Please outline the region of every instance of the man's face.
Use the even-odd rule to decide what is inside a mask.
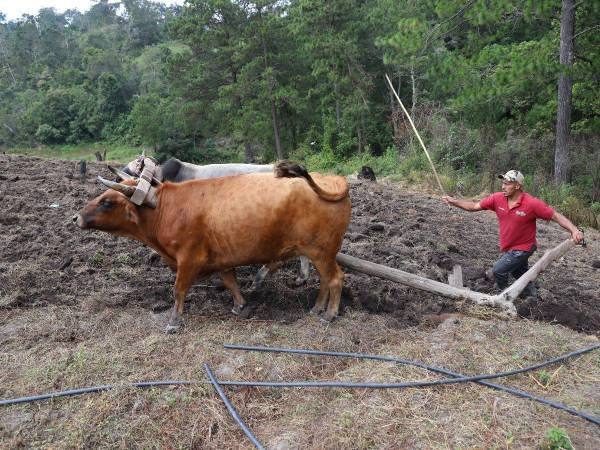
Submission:
[[[504,194],[505,197],[511,197],[521,189],[521,185],[517,182],[513,181],[509,181],[503,180],[502,183],[502,190]]]

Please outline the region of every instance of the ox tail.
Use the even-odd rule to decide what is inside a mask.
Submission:
[[[323,189],[316,183],[304,167],[290,161],[284,160],[275,164],[274,169],[275,176],[278,178],[305,178],[309,185],[313,190],[321,199],[332,202],[340,201],[348,195],[349,189],[348,184],[345,185],[345,189],[340,192],[330,192]]]

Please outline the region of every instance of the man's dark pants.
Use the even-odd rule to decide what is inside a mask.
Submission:
[[[499,289],[504,290],[509,285],[509,275],[512,274],[515,279],[519,278],[529,269],[528,262],[529,257],[535,252],[536,248],[534,245],[530,251],[516,250],[510,250],[502,254],[501,258],[495,263],[492,270],[494,274],[497,285]],[[534,283],[530,281],[520,296],[524,297],[531,296],[536,298],[537,291]]]

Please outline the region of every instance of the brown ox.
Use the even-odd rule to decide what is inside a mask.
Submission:
[[[318,174],[309,175],[302,167],[288,162],[280,162],[274,169],[275,173],[260,173],[178,183],[165,183],[156,190],[156,208],[135,205],[129,199],[135,189],[135,180],[115,183],[100,178],[102,182],[112,188],[89,202],[73,219],[81,229],[96,229],[135,239],[155,249],[176,273],[174,290],[175,302],[166,330],[175,332],[182,324],[184,300],[187,291],[197,277],[219,272],[224,285],[228,288],[234,299],[233,313],[239,313],[246,304],[236,282],[235,267],[244,265],[270,263],[275,267],[287,259],[303,255],[312,261],[320,276],[320,288],[316,303],[311,312],[320,313],[327,309],[321,318],[329,322],[337,315],[344,275],[335,261],[349,222],[351,207],[346,180],[342,177],[324,177]]]

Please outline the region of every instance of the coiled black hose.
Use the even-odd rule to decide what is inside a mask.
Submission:
[[[450,382],[466,382],[471,381],[524,398],[537,401],[557,409],[563,410],[597,425],[600,426],[600,418],[582,412],[563,404],[534,395],[518,389],[484,381],[484,379],[504,377],[533,370],[553,364],[600,348],[599,344],[569,353],[552,359],[548,361],[524,368],[500,373],[467,377],[442,368],[433,367],[420,362],[385,356],[365,354],[361,353],[331,352],[301,349],[279,348],[228,344],[223,347],[227,349],[263,352],[290,353],[318,356],[350,357],[360,359],[367,359],[392,362],[419,367],[434,372],[452,376],[455,380],[438,380],[424,383],[439,384],[450,384]],[[395,386],[389,385],[385,387],[419,387],[422,382],[414,383],[399,383]],[[350,386],[348,382],[345,386],[338,387],[383,387],[385,386],[375,386],[371,383]]]

